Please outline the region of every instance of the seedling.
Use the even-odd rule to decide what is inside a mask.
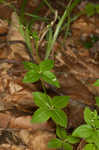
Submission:
[[[29,70],[28,71],[24,77],[23,82],[26,83],[33,83],[39,80],[42,80],[59,88],[60,86],[58,81],[55,75],[50,70],[54,67],[54,63],[53,60],[47,60],[49,59],[42,61],[39,65],[31,63],[32,62],[24,62],[24,65],[25,69]]]
[[[80,138],[84,138],[87,143],[84,148],[84,150],[98,150],[99,148],[99,117],[96,110],[92,111],[88,108],[85,109],[84,114],[84,119],[86,123],[86,124],[80,126],[76,129],[75,130],[72,135],[68,135],[65,130],[67,126],[67,117],[63,110],[62,109],[67,106],[67,105],[69,101],[69,97],[67,96],[56,96],[52,98],[51,97],[47,95],[46,89],[44,85],[45,82],[52,85],[57,87],[57,88],[61,87],[54,73],[52,72],[51,71],[54,66],[54,64],[53,60],[49,60],[48,58],[50,54],[60,32],[64,22],[66,18],[68,18],[68,22],[66,26],[67,27],[66,34],[67,37],[71,21],[70,15],[72,11],[72,9],[81,1],[79,0],[75,0],[72,4],[72,0],[70,0],[68,4],[68,6],[65,10],[63,16],[60,18],[58,15],[58,19],[59,21],[57,25],[56,24],[56,29],[54,33],[52,27],[53,26],[49,26],[48,35],[48,43],[45,56],[45,60],[41,61],[38,54],[38,48],[39,38],[37,32],[33,32],[32,37],[34,39],[36,51],[36,54],[38,57],[40,59],[35,61],[39,64],[35,64],[31,62],[23,62],[24,66],[27,71],[27,72],[24,77],[23,82],[26,83],[34,83],[38,81],[41,81],[42,87],[44,91],[44,93],[38,92],[34,92],[33,95],[34,101],[38,108],[33,114],[31,122],[34,123],[42,123],[46,121],[51,118],[56,124],[56,125],[60,125],[56,128],[56,132],[57,138],[53,139],[48,143],[48,147],[51,148],[62,148],[65,150],[71,150],[73,149],[72,144],[75,144],[79,142]],[[31,34],[29,29],[29,25],[27,25],[24,33],[23,26],[20,28],[23,35],[30,51],[32,54],[32,49],[30,36]],[[89,17],[96,13],[99,13],[99,5],[95,5],[88,3],[86,7],[85,6],[85,11],[86,13]],[[24,0],[24,2],[21,11],[21,20],[25,19],[24,18],[24,11],[27,0]],[[48,4],[47,0],[43,0],[48,6],[54,12],[52,7]],[[33,17],[37,19],[39,19],[38,18],[42,20],[43,18],[36,16],[31,16]],[[97,84],[99,85],[98,81],[97,80],[96,86]],[[93,45],[93,40],[92,43]]]
[[[53,98],[52,99],[47,95],[45,90],[44,89],[45,93],[35,92],[33,93],[35,105],[36,104],[39,108],[34,114],[32,118],[32,123],[38,122],[39,123],[45,122],[46,121],[50,118],[52,118],[53,121],[55,121],[55,123],[60,125],[61,126],[66,127],[67,123],[67,117],[65,113],[61,109],[65,107],[68,103],[69,97],[67,96],[56,96]],[[47,60],[49,59],[42,61],[39,65],[31,63],[32,62],[24,62],[24,66],[28,71],[24,77],[23,82],[26,83],[33,83],[39,80],[46,82],[53,85],[57,87],[60,87],[59,83],[54,74],[55,73],[50,72],[50,71],[53,67],[54,66],[54,62],[51,60]]]
[[[87,143],[84,148],[84,150],[94,150],[92,149],[97,150],[99,149],[99,117],[96,110],[92,111],[87,107],[86,107],[84,111],[84,119],[86,123],[86,124],[80,126],[76,129],[75,130],[72,135],[72,136],[79,137],[85,139],[85,140]]]
[[[58,126],[56,129],[56,132],[57,138],[53,139],[48,143],[48,147],[51,148],[62,148],[64,150],[73,150],[72,144],[75,144],[79,142],[79,138],[75,137],[71,135],[67,135],[67,133],[65,129]]]
[[[38,111],[35,111],[35,112],[32,118],[32,123],[36,123],[34,122],[41,123],[46,121],[50,118],[52,118],[53,121],[57,124],[61,126],[66,127],[67,125],[67,117],[65,113],[61,109],[67,106],[69,99],[69,97],[67,96],[56,96],[53,98],[49,97],[47,94],[39,92],[34,92],[33,95],[35,104],[40,108],[36,110]]]

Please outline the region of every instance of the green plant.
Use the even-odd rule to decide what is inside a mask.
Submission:
[[[88,3],[85,7],[85,13],[86,13],[88,17],[90,17],[97,13],[98,15],[99,13],[99,4]]]
[[[55,74],[49,71],[53,68],[54,64],[55,63],[51,60],[47,60],[49,59],[42,61],[39,65],[35,64],[34,64],[31,62],[24,62],[24,66],[26,70],[27,69],[28,71],[24,77],[23,82],[26,83],[33,83],[39,80],[42,80],[59,88],[60,86],[58,80],[57,80],[55,75],[53,75]]]
[[[58,88],[60,87],[59,83],[55,75],[55,74],[50,71],[54,66],[54,64],[53,60],[49,60],[48,58],[55,42],[62,28],[63,23],[67,16],[68,21],[65,25],[64,27],[67,27],[65,36],[67,37],[70,26],[70,22],[71,24],[72,20],[70,17],[72,10],[80,1],[81,0],[77,0],[72,3],[72,0],[70,0],[68,4],[68,6],[65,10],[64,13],[61,18],[59,16],[57,17],[59,21],[56,27],[56,28],[55,32],[53,32],[51,24],[49,24],[47,32],[48,32],[48,41],[47,48],[44,61],[41,61],[39,56],[38,53],[39,43],[39,39],[38,35],[36,31],[31,34],[31,31],[29,27],[29,23],[26,27],[24,31],[23,28],[23,24],[22,27],[20,22],[20,30],[24,37],[28,47],[32,54],[32,49],[30,35],[31,35],[35,42],[36,54],[38,57],[37,64],[30,62],[23,62],[24,66],[27,71],[27,72],[24,77],[23,82],[26,83],[34,83],[38,81],[40,81],[41,82],[44,93],[39,92],[35,92],[33,93],[33,97],[34,101],[38,108],[33,114],[31,122],[34,123],[41,123],[46,121],[51,118],[54,122],[58,125],[56,129],[56,134],[58,138],[53,139],[48,143],[48,147],[51,148],[62,148],[65,150],[71,150],[73,149],[72,144],[74,144],[78,143],[80,139],[78,138],[83,138],[85,139],[87,143],[84,148],[84,150],[98,150],[99,148],[99,144],[98,146],[99,140],[99,117],[96,110],[93,113],[89,108],[85,108],[84,115],[84,119],[86,123],[85,125],[81,125],[76,129],[75,130],[72,135],[68,135],[65,130],[67,126],[67,117],[63,110],[62,109],[67,106],[67,105],[69,101],[69,97],[67,96],[56,96],[52,98],[48,95],[45,86],[45,82],[52,85],[57,87]],[[88,16],[92,16],[95,12],[99,13],[98,8],[96,5],[91,10],[91,13],[89,10],[90,7],[93,7],[92,5],[87,5],[85,9],[85,11]],[[24,20],[24,11],[27,0],[24,0],[21,11],[21,20]],[[47,18],[43,18],[36,15],[32,15],[35,21],[36,20],[43,20],[47,21]],[[51,11],[55,13],[55,12],[51,6],[49,5],[47,0],[43,1],[47,4]],[[26,14],[29,15],[31,14]],[[94,42],[93,40],[92,43]]]
[[[4,0],[0,0],[0,3],[4,3],[6,1]]]
[[[75,144],[79,142],[79,138],[75,137],[71,135],[67,135],[67,133],[65,129],[58,126],[57,125],[56,132],[57,138],[53,139],[50,141],[49,140],[48,147],[51,148],[61,148],[65,150],[72,150],[73,149],[72,144]]]
[[[27,69],[28,71],[24,77],[23,82],[26,83],[33,83],[39,80],[41,80],[42,86],[44,90],[45,93],[35,92],[33,93],[34,99],[35,104],[40,108],[35,112],[32,118],[32,122],[37,122],[39,123],[47,121],[50,117],[55,121],[55,123],[60,125],[61,126],[66,127],[67,123],[67,119],[66,115],[61,109],[65,107],[68,103],[69,97],[67,96],[56,96],[53,98],[49,97],[46,93],[45,87],[44,86],[44,82],[46,82],[53,85],[57,87],[60,87],[59,83],[54,74],[55,73],[50,72],[50,71],[53,67],[54,66],[54,62],[51,60],[47,60],[49,59],[42,61],[39,65],[31,63],[32,62],[25,62],[23,63],[26,70]]]
[[[95,99],[96,100],[96,104],[99,108],[99,96],[96,96]],[[95,83],[92,85],[96,86],[99,86],[99,79],[97,79]]]
[[[52,98],[47,95],[47,94],[39,92],[35,92],[33,93],[34,99],[35,104],[40,108],[36,110],[38,111],[35,111],[35,112],[32,118],[32,123],[36,123],[34,122],[41,123],[46,121],[50,118],[52,118],[53,121],[57,124],[61,126],[66,127],[67,125],[67,117],[66,115],[61,109],[65,107],[68,103],[69,97],[67,96],[55,96],[55,97],[51,99]]]
[[[99,149],[99,117],[96,110],[92,111],[87,107],[86,107],[84,111],[84,119],[86,123],[87,124],[82,125],[75,129],[72,135],[72,136],[77,137],[83,138],[87,143],[84,148],[84,150],[94,150],[92,149],[97,150]]]
[[[93,47],[96,42],[99,41],[99,37],[95,35],[92,35],[89,40],[88,40],[84,42],[82,42],[83,46],[88,49]]]
[[[28,0],[23,0],[20,11],[20,20],[23,24],[25,21],[25,17],[24,16],[25,12],[25,8],[27,4]]]
[[[61,18],[58,17],[59,20],[57,24],[56,29],[53,35],[52,36],[52,31],[50,27],[49,30],[49,38],[48,45],[46,51],[45,59],[48,59],[49,56],[53,47],[58,36],[62,28],[62,26],[66,18],[67,18],[67,23],[65,23],[64,29],[66,26],[65,38],[66,40],[66,38],[68,35],[68,34],[70,27],[71,20],[70,15],[72,11],[77,5],[81,0],[76,0],[74,1],[70,0]],[[46,2],[48,4],[47,0],[44,0],[44,2]],[[49,6],[52,11],[54,10]]]

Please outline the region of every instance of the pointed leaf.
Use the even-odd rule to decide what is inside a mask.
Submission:
[[[64,139],[66,139],[67,135],[65,128],[63,128],[59,126],[57,126],[56,130],[56,134],[59,138]]]
[[[86,123],[93,126],[94,125],[94,121],[97,120],[98,116],[97,115],[97,111],[95,109],[93,113],[87,106],[84,111],[84,119]]]
[[[92,112],[87,106],[84,111],[84,119],[87,124],[91,125],[92,116],[91,115]]]
[[[96,11],[99,15],[99,4],[96,4]]]
[[[62,146],[62,141],[56,138],[57,139],[53,139],[48,142],[48,148],[61,148]]]
[[[84,148],[84,150],[97,150],[95,145],[93,144],[86,144]]]
[[[24,68],[28,70],[28,71],[32,70],[39,71],[39,66],[36,64],[31,63],[33,62],[23,62],[24,66]]]
[[[74,131],[72,135],[76,137],[85,138],[86,138],[90,137],[93,133],[94,132],[90,125],[82,125],[80,126],[76,129]]]
[[[99,79],[97,79],[95,83],[92,85],[96,86],[99,86]]]
[[[58,89],[60,87],[59,83],[56,77],[53,73],[49,71],[45,71],[42,75],[42,79],[48,83],[53,85],[57,87]]]
[[[95,96],[96,104],[99,108],[99,96],[97,96],[96,98]]]
[[[72,145],[68,143],[64,143],[63,146],[64,150],[73,150],[73,149]]]
[[[96,120],[94,121],[95,127],[99,129],[99,120]]]
[[[35,104],[40,107],[45,108],[43,107],[47,108],[51,108],[50,107],[49,98],[51,102],[51,98],[47,95],[45,93],[37,92],[33,92],[34,100]]]
[[[97,147],[99,150],[99,130],[94,130],[94,131],[91,137],[90,137],[93,141],[93,142]]]
[[[81,140],[79,138],[75,137],[74,137],[71,135],[69,136],[65,139],[69,142],[67,143],[74,144],[75,144],[79,142]]]
[[[40,70],[41,72],[50,71],[54,66],[54,61],[52,60],[47,59],[47,60],[42,61],[39,66],[40,66]]]
[[[95,5],[91,3],[88,3],[85,7],[85,9],[86,13],[89,17],[94,15],[95,13]]]
[[[55,109],[51,111],[51,116],[53,121],[55,121],[55,123],[63,127],[66,127],[67,125],[67,116],[66,115],[62,110],[58,109]]]
[[[55,108],[61,108],[59,109],[66,107],[69,101],[69,96],[55,96],[52,100],[53,106],[55,106]]]
[[[99,144],[99,140],[98,136],[99,138],[98,131],[99,130],[94,130],[94,131],[91,135],[90,137],[86,138],[86,142],[89,143],[95,143],[93,144],[97,143],[97,140]]]
[[[47,109],[39,108],[38,110],[37,108],[37,112],[36,110],[34,114],[33,114],[31,122],[34,123],[41,123],[45,122],[50,118],[51,114],[49,110]]]
[[[27,72],[24,77],[23,82],[26,83],[33,83],[39,80],[40,78],[40,73],[39,75],[36,71],[32,70],[28,72]]]

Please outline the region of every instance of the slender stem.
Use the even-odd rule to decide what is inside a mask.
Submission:
[[[39,41],[36,41],[35,46],[36,44],[36,60],[38,64],[42,61],[41,60],[38,52],[39,45]]]
[[[70,0],[66,9],[64,12],[64,13],[58,23],[56,27],[55,33],[54,33],[51,44],[49,48],[49,52],[45,59],[49,59],[48,58],[53,47],[58,36],[60,32],[60,30],[64,21],[68,15],[68,13],[70,6],[72,2],[72,0]]]
[[[42,86],[43,89],[45,94],[47,93],[44,83],[45,82],[41,79],[40,78]]]

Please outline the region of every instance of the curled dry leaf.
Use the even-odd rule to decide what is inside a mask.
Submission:
[[[1,19],[0,20],[0,35],[6,35],[8,31],[8,22]],[[0,39],[1,39],[1,38],[0,37]]]
[[[32,150],[27,148],[26,147],[26,146],[15,145],[13,144],[14,145],[6,144],[1,144],[0,146],[0,150]]]
[[[21,130],[19,134],[19,135],[23,141],[26,145],[30,145],[30,148],[34,150],[36,149],[37,150],[49,150],[47,146],[48,141],[52,139],[53,138],[55,138],[55,134],[49,131],[43,130],[37,130],[34,132],[30,131],[32,132],[30,132],[26,130]],[[57,150],[55,149],[50,149],[53,150]]]
[[[11,24],[9,28],[7,39],[9,41],[15,41],[13,40],[18,41],[19,40],[25,42],[24,37],[21,35],[20,30],[20,26],[19,19],[16,13],[14,11],[11,16]],[[18,45],[18,43],[16,44],[11,45],[8,47],[10,47],[12,51],[11,54],[7,57],[10,59],[15,58],[16,60],[16,57],[19,59],[23,57],[24,59],[29,60],[29,57],[27,53],[24,45],[19,43]]]
[[[12,113],[7,111],[6,113],[0,113],[0,120],[1,120],[0,124],[0,128],[7,128],[22,129],[32,129],[33,131],[37,129],[44,129],[49,130],[47,129],[52,130],[53,130],[53,125],[49,124],[51,123],[49,122],[38,124],[34,123],[33,125],[31,122],[32,116],[28,115],[29,116],[24,115],[23,117],[22,115],[20,116],[19,115],[21,114],[18,112],[18,113],[13,110],[14,111],[13,114],[12,116]],[[17,116],[18,116],[19,116],[18,118]],[[15,116],[14,114],[15,113]]]

